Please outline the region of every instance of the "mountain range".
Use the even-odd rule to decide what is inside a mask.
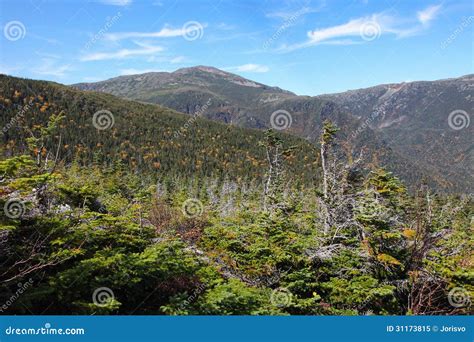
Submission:
[[[161,105],[189,115],[198,115],[214,121],[247,128],[263,129],[272,127],[316,143],[324,119],[331,119],[341,128],[340,135],[350,159],[363,150],[366,164],[387,167],[414,188],[422,182],[426,182],[440,191],[470,193],[473,189],[473,127],[470,123],[470,116],[474,107],[474,75],[435,81],[424,81],[387,84],[335,94],[312,96],[300,96],[277,87],[272,87],[209,66],[198,66],[178,70],[174,72],[152,72],[143,74],[122,76],[99,82],[74,84],[75,89],[107,93],[131,100]]]

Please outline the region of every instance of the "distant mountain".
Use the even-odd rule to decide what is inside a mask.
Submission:
[[[458,109],[469,121],[473,108],[474,81],[472,75],[454,79],[429,82],[418,82],[384,85],[337,94],[314,96],[299,96],[276,87],[270,87],[212,67],[199,66],[191,68],[180,69],[171,73],[151,73],[119,77],[96,83],[84,83],[73,85],[78,89],[104,92],[135,100],[163,105],[188,114],[202,113],[205,118],[251,128],[272,128],[272,113],[282,113],[280,124],[288,126],[285,131],[313,141],[319,136],[322,122],[327,118],[337,122],[350,154],[362,149],[366,150],[367,163],[387,167],[413,186],[420,184],[423,178],[430,184],[440,190],[451,192],[472,192],[472,168],[473,162],[472,148],[473,124],[459,129],[449,127],[448,118],[450,113]]]
[[[397,152],[427,170],[442,184],[445,179],[444,187],[471,192],[473,191],[474,157],[474,123],[471,122],[474,106],[474,75],[467,75],[462,77],[435,81],[425,81],[395,84],[388,84],[336,94],[318,96],[317,98],[331,101],[340,105],[342,109],[354,115],[371,128],[377,135],[382,137]]]
[[[255,123],[253,117],[249,115],[249,111],[263,104],[295,96],[295,94],[276,87],[270,87],[212,67],[202,66],[183,68],[171,73],[165,72],[152,72],[138,75],[122,76],[95,83],[81,83],[73,86],[79,89],[103,92],[126,98],[149,103],[155,103],[174,109],[183,113],[192,114],[196,112],[206,105],[205,116],[210,119],[252,127],[257,127],[264,124]]]

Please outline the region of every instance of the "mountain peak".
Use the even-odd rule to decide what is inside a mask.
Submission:
[[[257,88],[270,88],[270,87],[243,77],[239,75],[224,71],[220,69],[210,66],[198,65],[198,66],[179,69],[172,73],[174,75],[178,75],[195,76],[199,77],[203,76],[207,77],[210,76],[215,79],[221,79],[233,83],[237,85],[242,86]]]
[[[223,71],[217,68],[209,66],[200,65],[192,67],[182,68],[181,68],[173,72],[173,74],[185,74],[194,72],[199,71],[225,76],[232,75],[232,74]]]

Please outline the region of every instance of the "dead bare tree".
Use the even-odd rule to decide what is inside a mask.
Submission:
[[[283,162],[286,154],[291,153],[292,147],[284,149],[280,138],[272,131],[267,131],[265,134],[265,142],[263,143],[266,149],[266,154],[268,165],[268,169],[264,186],[264,201],[263,205],[265,211],[273,211],[279,208],[281,209],[285,206],[283,205],[284,181],[285,175]]]
[[[321,158],[323,185],[322,193],[319,197],[319,203],[320,215],[323,225],[323,232],[325,236],[329,236],[330,243],[334,243],[336,240],[346,238],[340,234],[348,228],[357,228],[363,236],[363,231],[360,225],[355,218],[354,211],[358,197],[362,194],[355,188],[352,179],[362,161],[363,155],[362,153],[351,163],[346,162],[343,154],[336,150],[335,135],[338,130],[330,121],[326,121],[324,124],[320,142],[321,146],[320,150]]]

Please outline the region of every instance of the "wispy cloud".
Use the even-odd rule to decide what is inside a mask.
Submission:
[[[376,23],[380,28],[388,19],[378,15],[371,15],[373,16],[354,19],[344,24],[340,25],[317,30],[313,31],[309,31],[307,35],[312,43],[316,43],[336,38],[355,36],[359,36],[364,26],[370,23]]]
[[[279,48],[278,51],[287,52],[311,46],[324,44],[335,45],[348,45],[357,43],[352,38],[357,38],[362,40],[361,33],[365,27],[371,26],[377,31],[376,34],[380,34],[391,26],[392,19],[388,16],[381,14],[374,14],[374,15],[353,19],[343,24],[307,32],[307,41],[301,43],[290,45],[284,45]]]
[[[111,33],[104,35],[105,38],[111,40],[120,40],[132,38],[158,38],[177,37],[183,35],[183,29],[180,28],[176,29],[166,27],[156,32],[131,32]]]
[[[8,66],[1,64],[0,65],[0,74],[4,74],[11,75],[17,71],[23,70],[23,67],[21,67],[15,66],[17,67]]]
[[[221,30],[235,30],[237,27],[234,25],[232,25],[222,22],[218,24],[217,23],[216,27]]]
[[[324,44],[335,45],[342,45],[359,44],[365,41],[373,40],[373,36],[377,38],[382,35],[389,34],[395,35],[398,38],[408,37],[419,33],[426,29],[427,24],[435,18],[441,8],[441,5],[431,6],[417,13],[417,19],[401,19],[383,12],[350,20],[343,24],[314,30],[307,33],[307,40],[303,42],[291,45],[283,45],[276,51],[283,52],[287,52],[307,47]]]
[[[127,39],[148,38],[166,38],[179,37],[191,33],[197,29],[193,26],[184,26],[181,28],[172,28],[168,26],[164,26],[160,31],[150,32],[124,32],[110,33],[103,35],[106,39],[114,41]],[[208,25],[203,24],[202,27],[206,27]]]
[[[183,63],[188,61],[188,58],[184,56],[177,56],[161,54],[159,55],[153,55],[146,58],[146,62],[151,63],[163,63],[178,64]]]
[[[35,51],[35,54],[41,57],[44,57],[58,60],[61,59],[61,56],[47,52],[39,51]]]
[[[58,64],[58,59],[54,58],[41,58],[41,64],[36,67],[32,69],[32,72],[36,74],[50,76],[58,77],[62,77],[66,76],[66,73],[72,70],[71,64],[64,64],[62,65]]]
[[[288,20],[293,17],[298,16],[304,15],[306,14],[319,12],[324,6],[324,4],[319,5],[321,6],[315,7],[303,7],[299,9],[286,10],[270,12],[265,15],[266,17],[271,18],[279,18],[283,20]]]
[[[427,8],[421,11],[417,12],[417,17],[421,24],[426,25],[436,18],[440,11],[442,6],[441,4],[437,5],[434,5]]]
[[[132,2],[132,0],[99,0],[100,3],[107,5],[122,6],[126,6],[131,4]]]
[[[170,61],[170,63],[175,64],[183,63],[186,59],[186,57],[182,56],[175,56],[177,57],[173,57]]]
[[[243,65],[224,68],[223,69],[225,70],[237,72],[247,72],[264,73],[269,71],[270,70],[268,66],[257,64],[245,64]]]
[[[122,49],[117,51],[107,52],[103,52],[93,53],[85,55],[80,58],[81,61],[96,61],[114,59],[124,59],[129,57],[150,55],[161,52],[165,50],[164,48],[160,46],[150,45],[138,42],[133,42],[140,47],[139,48],[133,49]]]
[[[29,33],[28,36],[33,38],[36,39],[40,40],[45,41],[50,44],[55,45],[60,44],[60,42],[56,39],[45,37],[33,33]]]

